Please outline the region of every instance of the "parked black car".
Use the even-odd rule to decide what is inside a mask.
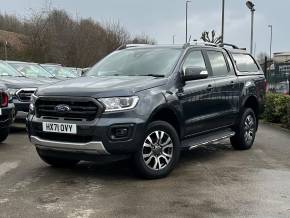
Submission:
[[[15,112],[15,117],[18,112],[25,112],[23,115],[29,111],[29,107],[30,101],[31,96],[39,86],[44,85],[44,83],[34,79],[27,78],[21,74],[9,65],[3,61],[0,61],[0,83],[1,83],[5,84],[8,89],[7,91],[8,91],[10,98],[10,102],[11,100],[14,104],[16,109]]]
[[[12,123],[13,117],[14,105],[10,102],[9,101],[9,94],[5,85],[0,83],[0,143],[4,141],[8,136],[11,123]]]
[[[134,167],[139,174],[147,178],[158,178],[168,175],[178,161],[181,150],[190,150],[202,145],[229,137],[234,148],[244,150],[252,147],[258,126],[258,116],[263,110],[266,82],[261,68],[251,55],[239,49],[229,49],[215,45],[194,43],[181,46],[127,46],[109,55],[94,66],[85,77],[63,82],[43,88],[39,88],[33,97],[33,101],[27,124],[30,140],[34,144],[40,157],[48,164],[59,166],[65,166],[77,164],[81,160],[96,160],[96,158],[109,156],[114,157],[127,156],[132,157]]]

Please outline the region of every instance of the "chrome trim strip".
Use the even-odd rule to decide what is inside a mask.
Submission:
[[[37,88],[22,88],[16,91],[17,96],[19,92],[24,91],[34,91],[35,92]]]
[[[25,101],[21,100],[20,96],[19,98],[19,94],[22,90],[23,91],[33,92],[32,91],[34,92],[38,89],[36,88],[22,88],[18,90],[17,90],[15,94],[19,100],[19,101],[24,102],[31,102],[29,101]],[[31,96],[33,94],[32,92]]]
[[[94,154],[101,155],[108,155],[111,154],[107,151],[102,142],[98,141],[94,141],[86,143],[77,143],[65,142],[55,141],[45,140],[35,136],[31,136],[30,139],[31,143],[32,143],[37,147],[52,150],[56,150],[74,152],[81,152]]]
[[[222,137],[218,138],[208,141],[197,144],[189,147],[189,150],[192,150],[200,146],[209,144],[210,143],[222,140],[228,138],[229,138],[235,135],[235,133],[231,133]]]

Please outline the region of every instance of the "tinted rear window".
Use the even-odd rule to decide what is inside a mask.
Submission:
[[[235,61],[237,67],[240,72],[257,72],[259,69],[253,58],[250,55],[246,54],[233,54],[233,57]]]

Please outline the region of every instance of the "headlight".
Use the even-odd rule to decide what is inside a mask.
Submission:
[[[137,96],[134,96],[130,97],[119,97],[105,98],[97,99],[104,104],[106,108],[105,111],[108,112],[119,111],[133,109],[137,104],[139,100],[139,97]]]
[[[31,97],[31,102],[29,106],[29,111],[30,113],[34,113],[35,111],[35,103],[38,97],[34,94],[32,94]]]

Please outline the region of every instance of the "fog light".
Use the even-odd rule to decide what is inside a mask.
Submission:
[[[132,131],[134,127],[134,125],[132,124],[127,124],[123,125],[115,125],[111,127],[109,131],[109,135],[112,140],[128,140],[132,135]]]
[[[116,138],[120,138],[127,137],[128,135],[128,128],[114,128],[112,132],[115,137]]]

